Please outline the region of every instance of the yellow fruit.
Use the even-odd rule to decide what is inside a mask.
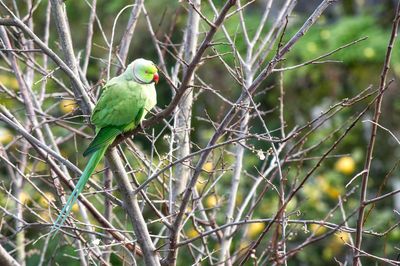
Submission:
[[[323,25],[327,23],[327,17],[325,15],[321,15],[318,20],[317,24],[319,25]]]
[[[186,211],[184,215],[185,219],[188,215],[191,215],[192,209],[189,205],[186,209]]]
[[[13,140],[13,134],[12,136],[11,131],[5,128],[0,128],[0,143],[4,144],[2,145],[7,145],[9,143]]]
[[[349,242],[350,238],[350,237],[349,233],[344,232],[340,231],[337,231],[334,235],[330,237],[330,241],[326,247],[326,253],[324,257],[327,259],[330,257],[333,257],[342,252],[344,245]]]
[[[344,245],[345,243],[349,242],[350,237],[349,233],[341,231],[334,234],[335,238],[334,241],[335,243]]]
[[[322,30],[320,33],[321,38],[324,40],[328,40],[331,36],[331,34],[329,30]]]
[[[243,195],[240,193],[238,193],[236,197],[235,203],[237,204],[235,205],[238,205],[242,203],[243,201]]]
[[[400,241],[400,231],[399,229],[395,229],[389,233],[388,238],[389,240],[394,241],[398,241],[396,242]]]
[[[197,180],[196,185],[196,187],[197,191],[201,191],[199,192],[203,191],[207,183],[207,180],[206,180],[201,177]]]
[[[261,222],[259,223],[252,223],[248,225],[247,237],[248,236],[250,238],[254,238],[260,234],[264,229],[265,228],[265,224]]]
[[[368,58],[373,58],[375,55],[375,51],[374,49],[370,47],[366,47],[363,51],[365,57]]]
[[[19,201],[23,204],[28,204],[31,200],[29,194],[23,191],[23,193],[22,191],[19,195]]]
[[[308,42],[306,45],[306,47],[308,51],[313,53],[317,52],[318,48],[317,44],[314,42]]]
[[[334,252],[333,250],[332,247],[329,246],[327,247],[326,247],[323,249],[322,256],[325,260],[332,260],[333,262]]]
[[[323,191],[325,191],[330,186],[328,182],[327,182],[325,177],[323,176],[319,176],[316,178],[317,182],[318,188]]]
[[[324,177],[320,176],[318,177],[317,178],[318,188],[317,190],[324,192],[327,196],[333,199],[337,199],[340,194],[341,194],[341,190],[338,188],[329,183]]]
[[[46,197],[42,196],[39,199],[39,203],[42,207],[47,208],[49,205],[49,201],[53,201],[54,203],[55,199],[55,198],[53,194],[49,192],[46,192],[44,193]]]
[[[212,208],[217,206],[218,202],[218,197],[215,195],[211,195],[207,197],[206,196],[205,203],[206,207],[208,208]]]
[[[242,241],[244,242],[240,242],[239,247],[239,254],[243,254],[248,250],[251,245],[252,244],[248,241]]]
[[[341,191],[339,189],[332,186],[329,187],[325,190],[324,190],[328,196],[332,199],[337,199],[341,193]]]
[[[322,191],[320,188],[313,184],[314,185],[309,184],[305,184],[303,188],[303,192],[306,197],[311,201],[314,202],[319,201],[321,197]]]
[[[60,101],[59,106],[60,110],[65,114],[72,112],[77,106],[76,102],[74,100],[66,99],[65,99]]]
[[[212,162],[208,162],[204,164],[202,169],[207,172],[210,173],[212,172],[213,168],[213,164]]]
[[[73,210],[71,211],[75,213],[79,211],[79,207],[78,203],[76,203],[72,206],[71,210]]]
[[[348,156],[344,156],[346,157],[341,157],[335,164],[335,169],[340,172],[344,174],[348,175],[352,174],[355,170],[356,166],[355,162],[353,158]]]
[[[327,231],[326,227],[322,226],[318,224],[312,224],[311,223],[310,228],[311,231],[314,235],[319,236],[323,234]]]
[[[6,87],[6,88],[10,88],[14,90],[17,90],[19,87],[18,82],[14,76],[8,75],[0,75],[0,83]]]
[[[199,234],[194,228],[190,228],[187,232],[186,235],[190,238],[194,238],[198,236]]]

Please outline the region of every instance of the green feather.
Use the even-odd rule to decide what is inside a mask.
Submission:
[[[105,127],[100,129],[100,130],[96,135],[92,142],[89,145],[87,149],[83,152],[83,156],[85,157],[90,154],[100,149],[104,146],[109,146],[115,139],[119,134],[123,133],[119,128],[108,126],[110,127]]]
[[[58,216],[52,227],[51,233],[57,232],[65,222],[73,206],[77,200],[79,195],[82,191],[90,176],[91,176],[99,162],[103,158],[104,154],[108,147],[109,146],[103,146],[102,148],[93,153],[82,174],[72,193],[68,199],[65,205]]]

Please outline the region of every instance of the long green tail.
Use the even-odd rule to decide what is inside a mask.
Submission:
[[[108,144],[93,153],[86,166],[81,176],[72,193],[68,199],[65,206],[64,206],[53,225],[50,233],[56,233],[61,227],[65,222],[68,217],[73,205],[74,205],[88,180],[94,171],[99,162],[103,158],[104,154],[108,147]]]

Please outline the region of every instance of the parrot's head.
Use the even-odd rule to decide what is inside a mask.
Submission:
[[[151,61],[141,58],[140,58],[133,61],[128,68],[128,71],[132,71],[134,81],[135,81],[141,84],[149,84],[153,83],[153,82],[157,84],[159,79],[158,71],[156,65]]]

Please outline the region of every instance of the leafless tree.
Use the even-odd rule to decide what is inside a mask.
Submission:
[[[81,265],[111,265],[110,253],[125,264],[166,265],[248,265],[285,265],[302,250],[334,235],[344,233],[351,237],[342,240],[352,256],[339,264],[361,265],[361,257],[398,266],[400,261],[370,253],[362,244],[363,236],[382,237],[398,226],[397,222],[384,232],[376,232],[364,226],[368,207],[397,194],[398,190],[368,198],[368,182],[377,132],[381,128],[393,133],[379,124],[382,101],[392,82],[388,77],[391,56],[400,20],[400,9],[395,10],[392,30],[378,87],[370,86],[349,98],[339,99],[310,120],[288,127],[286,105],[284,74],[311,65],[338,64],[329,57],[345,49],[353,49],[366,38],[358,39],[296,65],[285,65],[286,57],[326,10],[335,5],[336,0],[321,0],[293,35],[286,30],[292,21],[297,0],[238,1],[189,0],[177,2],[175,16],[167,17],[169,28],[156,26],[160,16],[148,8],[153,1],[135,0],[117,10],[111,22],[98,16],[99,4],[108,5],[109,1],[85,0],[88,9],[81,12],[86,34],[83,44],[79,46],[66,8],[70,1],[0,0],[0,70],[17,82],[15,91],[10,84],[0,84],[0,97],[14,104],[0,105],[0,122],[13,132],[11,141],[0,145],[1,207],[2,216],[0,258],[1,265],[26,265],[28,254],[40,242],[40,266],[60,253],[48,232],[80,174],[84,162],[80,156],[81,144],[94,134],[89,118],[103,84],[112,76],[120,74],[129,61],[132,42],[141,42],[141,36],[136,31],[139,24],[144,27],[163,79],[159,87],[168,88],[172,96],[168,106],[159,106],[143,123],[142,127],[118,137],[106,154],[106,162],[92,178],[79,200],[79,213],[74,211],[62,229],[59,245],[72,246]],[[370,139],[366,152],[365,164],[335,201],[335,206],[326,212],[324,218],[303,219],[295,216],[300,212],[300,207],[289,208],[304,190],[306,184],[315,178],[322,164],[330,158],[341,157],[333,152],[371,109],[375,115],[368,122],[371,126]],[[193,116],[199,97],[208,97],[221,107],[216,117],[203,109],[200,116]],[[321,134],[323,128],[343,111],[352,112],[350,118],[331,132]],[[228,84],[209,79],[206,70],[217,64]],[[279,93],[272,111],[262,104],[261,96],[268,95],[272,89]],[[253,6],[260,7],[256,28],[249,28],[247,13]],[[200,121],[210,134],[198,138],[192,119]],[[177,18],[186,19],[179,40],[171,36],[177,25]],[[277,206],[270,205],[270,212],[263,211],[266,196],[276,199]],[[243,166],[251,156],[258,160],[251,173]],[[358,206],[347,206],[346,199],[360,194]],[[90,66],[98,70],[96,80],[87,78]],[[299,240],[291,241],[293,235],[302,229],[307,235]],[[61,147],[72,147],[76,155],[64,156]],[[239,22],[234,30],[227,27],[227,22],[232,19]],[[100,58],[94,56],[93,49],[102,49],[104,56]],[[144,139],[147,148],[141,147],[132,137]],[[272,87],[265,84],[272,79],[278,81]],[[54,111],[61,104],[64,114]],[[317,230],[309,231],[307,226],[318,226]],[[279,125],[270,122],[271,113]],[[341,217],[341,222],[333,221],[332,216]],[[231,93],[236,87],[241,94]],[[125,26],[122,21],[130,13]],[[317,233],[319,228],[324,228],[323,234]]]

